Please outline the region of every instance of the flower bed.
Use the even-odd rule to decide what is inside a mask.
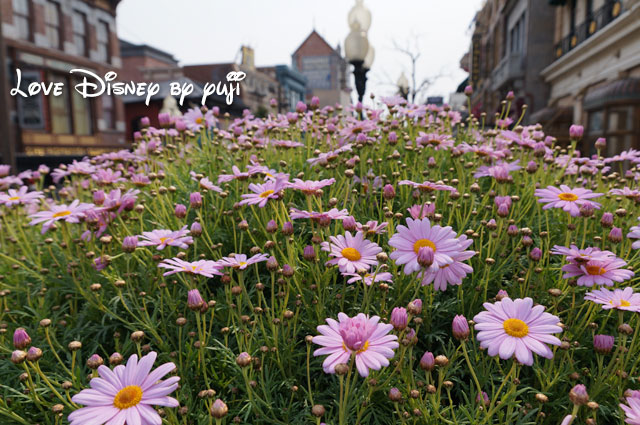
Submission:
[[[635,294],[640,228],[633,226],[640,202],[635,165],[640,153],[632,150],[611,158],[599,157],[606,141],[598,139],[596,156],[582,157],[574,148],[582,136],[581,127],[571,127],[571,146],[561,147],[539,127],[508,122],[508,101],[495,128],[446,109],[405,104],[400,98],[377,101],[378,109],[318,108],[316,99],[292,113],[258,119],[248,114],[230,122],[213,111],[193,110],[182,118],[161,117],[162,129],[148,127],[136,136],[135,149],[97,156],[54,169],[50,175],[56,185],[46,186],[47,167],[10,176],[8,167],[0,167],[0,212],[1,380],[0,412],[2,423],[143,424],[239,423],[256,424],[412,424],[571,423],[640,422],[638,318],[640,295]]]

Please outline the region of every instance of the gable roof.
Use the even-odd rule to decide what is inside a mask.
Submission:
[[[301,49],[308,43],[314,39],[318,40],[323,44],[332,52],[340,56],[340,53],[327,42],[314,28],[309,35],[300,45],[294,52],[291,56],[296,56]]]

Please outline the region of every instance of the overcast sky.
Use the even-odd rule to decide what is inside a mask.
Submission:
[[[131,42],[147,44],[171,53],[182,65],[233,61],[239,58],[238,52],[242,44],[255,48],[255,61],[257,66],[291,64],[291,55],[314,28],[333,46],[343,45],[348,32],[347,14],[356,1],[350,0],[239,0],[233,1],[211,0],[122,0],[117,9],[117,21],[119,37]],[[410,78],[410,61],[394,48],[394,42],[421,52],[417,67],[416,77],[419,81],[428,77],[441,76],[429,89],[428,94],[448,96],[467,75],[459,67],[460,58],[468,50],[470,39],[469,25],[484,0],[365,0],[365,4],[372,12],[372,23],[368,33],[369,41],[376,49],[376,57],[370,72],[367,93],[390,95],[396,92],[395,84],[402,71]]]

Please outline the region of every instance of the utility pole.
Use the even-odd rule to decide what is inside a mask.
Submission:
[[[11,165],[11,172],[17,175],[15,152],[15,146],[12,134],[11,122],[10,117],[8,76],[6,64],[6,53],[7,53],[2,30],[2,9],[0,6],[0,140],[2,160],[4,164]]]

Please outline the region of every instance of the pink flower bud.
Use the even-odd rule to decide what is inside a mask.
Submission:
[[[595,145],[596,149],[601,150],[606,148],[606,139],[601,137],[596,140]]]
[[[613,227],[610,232],[608,236],[609,241],[613,243],[619,243],[623,240],[623,236],[622,231],[621,229],[617,227]]]
[[[466,318],[462,315],[456,315],[452,322],[452,332],[455,338],[459,340],[466,340],[468,337],[470,332],[468,322]]]
[[[389,200],[395,198],[396,194],[395,190],[393,186],[389,184],[388,184],[384,186],[383,191],[383,195],[384,199]]]
[[[300,101],[298,101],[296,105],[296,112],[301,113],[305,113],[307,109],[307,108],[306,104]]]
[[[578,140],[582,139],[584,132],[584,127],[580,125],[575,125],[575,124],[570,126],[569,132],[570,134],[570,138],[573,140]]]
[[[392,311],[391,315],[390,322],[394,327],[398,331],[405,329],[407,327],[408,319],[407,310],[403,307],[395,307]]]
[[[187,211],[187,209],[185,205],[181,204],[176,204],[175,208],[174,213],[177,218],[182,218],[186,217]]]
[[[103,205],[104,202],[106,198],[104,191],[100,190],[99,190],[93,193],[93,202],[94,204],[99,206]]]
[[[471,96],[473,93],[473,89],[471,85],[467,85],[464,89],[464,94],[467,96]]]
[[[127,236],[123,239],[122,246],[122,250],[125,252],[130,252],[128,253],[134,252],[137,247],[138,243],[138,239],[137,236]]]
[[[198,222],[193,222],[190,228],[190,234],[193,236],[197,237],[201,235],[203,230],[201,224]]]
[[[542,252],[540,248],[536,247],[535,247],[530,251],[529,256],[529,258],[533,261],[537,262],[541,259],[542,255]]]
[[[345,231],[352,231],[356,230],[357,226],[356,219],[352,216],[350,216],[342,220],[342,225]]]
[[[150,118],[146,116],[140,119],[140,123],[141,127],[145,128],[150,126]]]
[[[190,202],[190,207],[196,209],[200,208],[202,206],[202,202],[203,202],[201,194],[198,192],[195,192],[191,193],[189,198]]]
[[[303,258],[308,261],[315,261],[316,259],[316,255],[315,248],[311,245],[306,245],[303,251]]]
[[[421,359],[419,364],[421,369],[429,371],[432,370],[435,366],[435,360],[434,355],[430,352],[425,352]]]
[[[599,334],[595,334],[593,338],[593,343],[594,349],[597,353],[602,354],[609,354],[614,346],[615,338],[610,335]]]
[[[422,247],[418,250],[417,261],[422,267],[427,268],[433,264],[434,260],[435,254],[434,250],[430,247]]]
[[[24,328],[20,327],[20,328],[15,329],[13,336],[13,343],[14,347],[21,350],[27,347],[31,344],[31,339],[30,337]]]
[[[282,227],[282,233],[287,236],[288,236],[292,235],[294,231],[293,226],[293,224],[289,221],[288,221],[284,223]]]
[[[200,310],[204,303],[204,301],[198,289],[188,290],[187,299],[187,304],[188,308],[194,311]]]
[[[605,212],[602,217],[600,222],[602,227],[607,228],[609,228],[613,226],[614,218],[613,214],[609,212]]]

